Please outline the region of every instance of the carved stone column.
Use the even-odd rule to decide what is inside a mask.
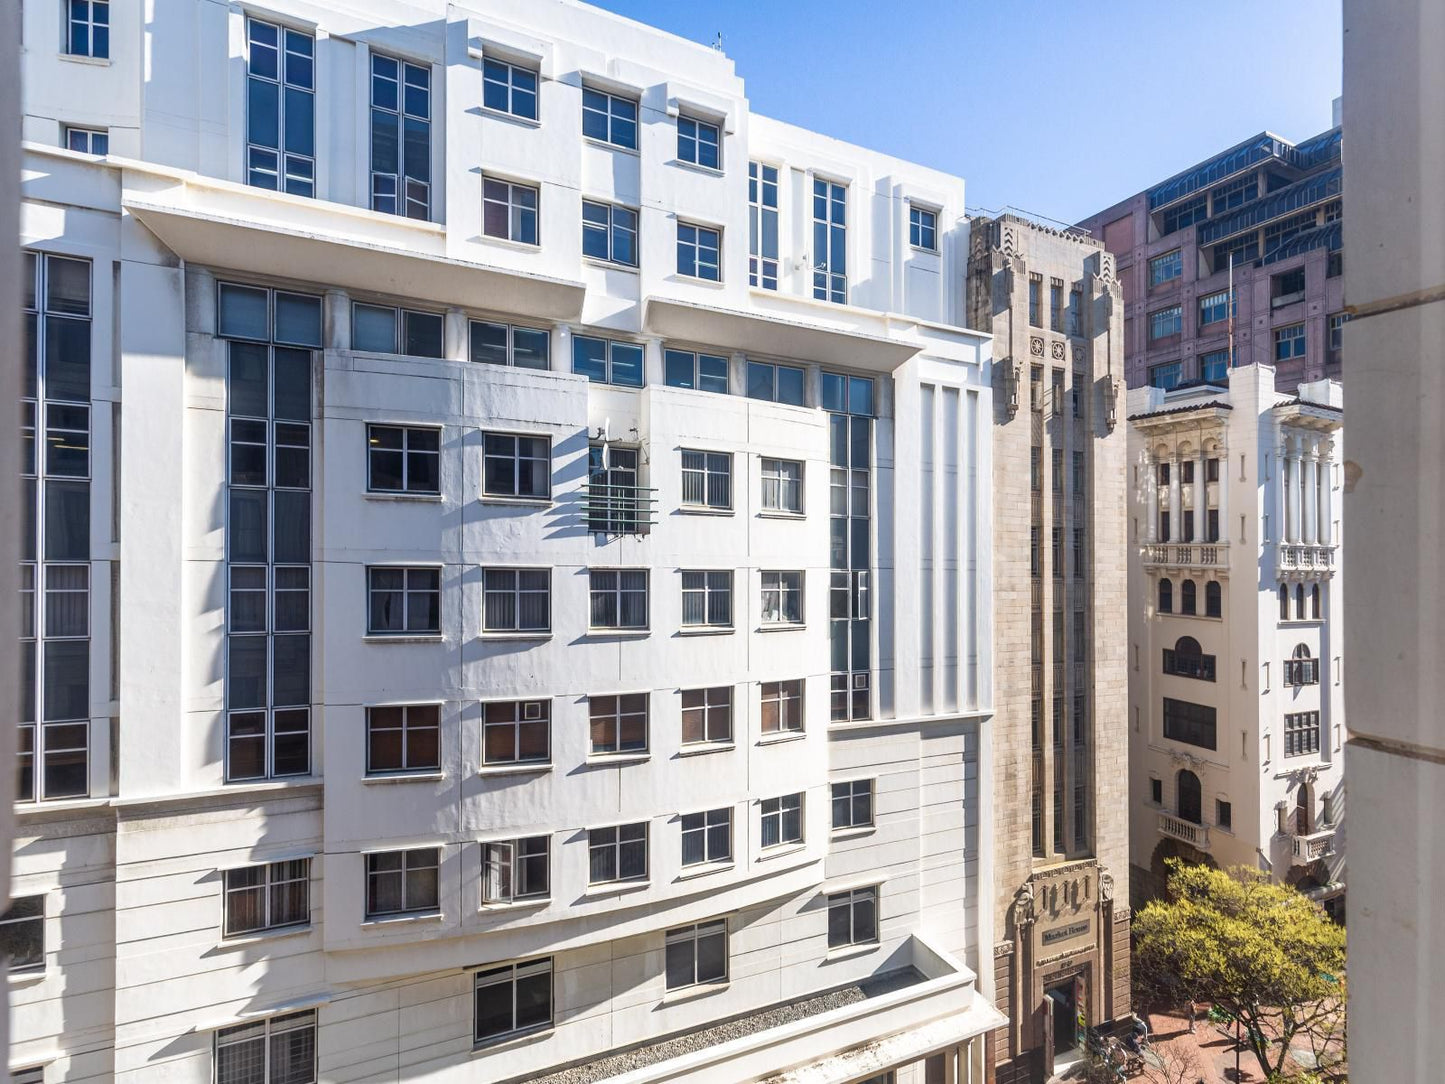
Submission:
[[[1307,544],[1314,544],[1317,539],[1318,515],[1318,489],[1319,483],[1318,452],[1312,447],[1303,457],[1303,510],[1301,540]]]
[[[1171,516],[1169,541],[1184,541],[1182,529],[1182,493],[1181,472],[1182,458],[1176,449],[1171,455],[1170,490],[1170,506]]]
[[[1193,503],[1194,507],[1193,542],[1200,543],[1206,541],[1207,535],[1206,527],[1207,513],[1206,486],[1206,459],[1204,451],[1201,445],[1195,465],[1195,475]]]
[[[1147,475],[1145,483],[1147,502],[1146,540],[1151,543],[1162,541],[1158,536],[1159,489],[1158,482],[1158,457],[1151,452],[1147,457]]]

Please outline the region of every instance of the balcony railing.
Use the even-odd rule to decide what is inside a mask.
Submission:
[[[1158,816],[1158,829],[1161,835],[1187,843],[1198,850],[1206,852],[1210,849],[1209,826],[1195,823],[1161,811]]]
[[[1279,567],[1284,570],[1313,571],[1332,571],[1335,567],[1335,547],[1331,545],[1318,545],[1281,543],[1278,547]]]
[[[655,507],[657,500],[654,488],[605,484],[590,484],[582,486],[582,511],[589,531],[610,534],[646,534],[655,523]]]
[[[1314,861],[1333,855],[1335,843],[1335,828],[1330,828],[1309,834],[1293,837],[1292,863],[1296,865],[1306,865]]]
[[[1228,542],[1208,542],[1204,543],[1149,543],[1142,548],[1143,562],[1146,567],[1226,568],[1229,560]]]

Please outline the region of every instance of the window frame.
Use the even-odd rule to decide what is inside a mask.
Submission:
[[[909,242],[911,248],[921,251],[936,254],[940,251],[939,246],[938,225],[939,213],[936,208],[909,201]]]
[[[433,89],[431,65],[417,63],[379,51],[372,50],[368,75],[369,172],[371,209],[380,213],[390,213],[420,221],[431,221],[434,186],[432,177]],[[393,173],[378,171],[376,157],[378,113],[387,116],[394,123],[398,172]],[[424,163],[425,177],[416,175],[408,150],[408,132],[418,130],[418,125],[424,127],[426,142]],[[393,83],[396,89],[394,106],[378,103],[376,93],[379,80]],[[415,89],[425,94],[425,115],[412,109]],[[378,62],[395,65],[395,75],[389,75],[378,71]],[[391,178],[393,191],[389,194],[379,190],[379,180]],[[412,82],[412,73],[421,73],[422,81]],[[414,198],[413,185],[419,186],[418,198]],[[388,198],[394,203],[390,208],[382,205]]]
[[[805,516],[804,502],[806,465],[804,461],[760,456],[760,476],[761,482],[760,507],[764,512],[799,517]],[[784,468],[789,466],[797,468],[795,477],[787,477]],[[795,497],[794,504],[786,503],[785,496],[791,491]],[[772,494],[774,503],[768,502]],[[770,478],[770,464],[773,470]]]
[[[554,958],[548,956],[479,969],[473,972],[472,1006],[473,1010],[473,1048],[481,1048],[525,1035],[537,1034],[554,1028],[556,1021],[556,980]],[[482,990],[505,986],[509,989],[512,1027],[483,1035],[480,1032]],[[547,1019],[518,1025],[519,1005],[518,994],[520,981],[546,974],[547,1003]]]
[[[1273,328],[1273,357],[1275,362],[1299,359],[1307,357],[1307,339],[1306,326],[1304,321]]]
[[[857,887],[826,895],[828,918],[827,924],[828,940],[828,949],[832,951],[867,945],[880,944],[880,885],[869,885]],[[872,907],[871,919],[872,936],[859,936],[858,908],[865,905]],[[846,939],[835,939],[833,912],[847,909],[848,923]]]
[[[468,360],[475,364],[494,364],[541,372],[551,371],[551,335],[547,329],[495,320],[473,317],[468,319]],[[540,337],[537,341],[543,345],[543,364],[521,363],[518,359],[518,332]],[[478,345],[478,329],[501,329],[503,333],[502,359],[495,360],[478,355],[489,349],[485,343]]]
[[[588,886],[615,884],[644,884],[650,881],[650,823],[644,820],[603,826],[587,829],[588,857]],[[622,847],[633,845],[642,844],[643,862],[642,873],[627,877],[622,877]],[[612,868],[613,876],[601,879],[594,879],[594,852],[608,852],[612,852]],[[623,829],[634,830],[640,827],[642,831],[641,839],[631,838],[623,840],[622,835]],[[612,840],[595,841],[594,834],[613,832]]]
[[[706,351],[672,347],[666,347],[664,351],[664,384],[669,387],[703,391],[715,394],[730,394],[730,358],[726,355],[710,353]],[[704,361],[711,363],[722,362],[721,377],[715,371],[706,375],[702,371]],[[684,363],[689,364],[690,371],[687,383],[673,378]],[[715,365],[709,364],[709,368],[717,369]],[[721,387],[716,386],[721,379]]]
[[[311,927],[311,858],[307,857],[230,868],[223,871],[221,936],[224,941],[253,937],[279,930],[303,929]],[[260,913],[265,917],[258,925],[232,928],[232,899],[244,893],[258,892],[261,900]],[[302,885],[301,917],[278,921],[273,914],[276,902],[276,889],[289,885]],[[232,876],[260,870],[262,880],[257,884],[232,886]],[[280,876],[280,874],[297,872],[288,868],[296,865],[302,866],[301,876]]]
[[[1198,301],[1198,323],[1202,327],[1228,320],[1233,315],[1237,315],[1237,300],[1232,302],[1229,288],[1201,296]]]
[[[679,110],[676,124],[678,141],[676,160],[709,171],[722,172],[723,131],[721,123]],[[712,132],[712,162],[704,161],[704,148],[710,144],[702,138],[705,129]],[[691,157],[684,151],[690,141],[692,148]],[[691,135],[685,131],[685,125],[692,125]]]
[[[650,692],[594,694],[588,695],[588,748],[587,755],[589,759],[624,759],[646,757],[650,752]],[[624,733],[628,719],[634,721],[641,716],[641,741],[624,744]],[[599,724],[610,729],[611,740],[599,744],[597,739]]]
[[[32,957],[23,957],[17,964],[15,956],[7,959],[7,967],[9,975],[43,974],[47,968],[47,957],[45,932],[46,910],[46,892],[14,896],[7,907],[0,915],[0,931],[4,931],[0,943],[10,942],[18,936],[11,932],[22,928],[22,924],[35,924],[39,926],[38,953]],[[27,909],[35,908],[34,913],[15,916],[16,909]],[[35,939],[32,935],[29,940]]]
[[[744,392],[746,397],[754,400],[801,407],[806,407],[806,369],[801,366],[761,359],[748,358]],[[799,397],[797,402],[779,398],[779,371],[785,371],[798,374],[799,380]],[[759,374],[766,368],[769,372],[770,396],[752,395],[755,369]]]
[[[365,773],[368,778],[384,778],[420,774],[439,773],[441,769],[441,701],[428,702],[411,702],[399,704],[371,704],[364,707],[367,739]],[[379,767],[373,761],[373,734],[379,731],[384,733],[394,731],[399,734],[402,764],[398,767]],[[433,763],[412,763],[413,734],[427,730],[434,731],[436,754]],[[373,723],[373,711],[397,710],[401,711],[400,726],[375,727]],[[412,722],[413,710],[434,712],[435,716],[433,723]]]
[[[734,571],[730,569],[680,569],[679,573],[682,608],[679,625],[682,630],[704,630],[731,631],[735,628]],[[703,621],[688,621],[689,596],[700,596]],[[726,608],[726,619],[714,620],[714,603],[719,597]],[[689,585],[689,578],[694,578],[694,583]]]
[[[760,625],[770,628],[802,628],[806,626],[806,578],[804,570],[760,570]],[[777,595],[777,605],[770,611],[768,602],[770,594]],[[796,607],[796,615],[790,615],[788,603],[794,599]],[[787,578],[795,577],[795,583]],[[770,577],[774,578],[770,586]]]
[[[801,791],[759,800],[760,849],[765,852],[776,848],[800,846],[804,845],[806,836],[806,793]],[[790,823],[796,826],[795,834],[788,835]],[[774,826],[772,830],[773,840],[769,841],[769,824]]]
[[[729,973],[730,953],[728,919],[722,918],[667,930],[664,939],[664,967],[665,987],[668,992],[705,987],[725,986],[730,982]],[[702,942],[716,938],[722,939],[722,971],[719,975],[700,976]],[[689,945],[691,966],[689,981],[675,983],[673,971],[673,947]]]
[[[806,733],[806,682],[802,679],[781,680],[760,682],[760,709],[759,726],[761,735],[779,738]],[[775,723],[770,727],[767,719],[769,703],[776,705],[775,712],[777,717]],[[795,717],[797,726],[787,725]]]
[[[1161,716],[1161,734],[1168,740],[1210,750],[1217,750],[1218,730],[1218,713],[1217,708],[1165,696],[1163,700],[1163,710]],[[1171,718],[1171,705],[1178,706],[1181,717]]]
[[[521,769],[534,768],[540,770],[548,768],[552,764],[551,727],[551,697],[535,697],[533,698],[486,700],[481,702],[481,723],[482,727],[481,764],[483,771],[492,768]],[[523,751],[528,744],[524,739],[523,727],[540,729],[545,737],[545,753],[540,756],[524,756]],[[510,742],[512,753],[510,757],[493,756],[489,735],[495,729],[498,733],[510,730]],[[488,719],[493,709],[497,709],[498,716],[502,707],[511,707],[510,718]],[[529,718],[528,713],[535,704],[535,714]]]
[[[733,746],[735,741],[733,708],[734,685],[723,685],[679,690],[681,698],[680,747],[684,751],[695,748]],[[701,737],[692,740],[688,739],[688,712],[700,713]],[[713,737],[714,712],[725,708],[726,735],[722,737]],[[701,703],[688,704],[689,695],[701,694]],[[714,703],[713,694],[724,694]]]
[[[442,914],[440,876],[443,859],[442,846],[434,845],[390,850],[365,852],[364,856],[365,894],[363,902],[365,922],[370,923],[404,916]],[[378,879],[395,875],[401,877],[400,908],[388,910],[372,910],[374,885]],[[435,897],[429,901],[425,899],[414,904],[410,899],[412,875],[429,871],[434,871]],[[378,860],[388,859],[399,855],[401,863],[397,870],[379,870],[373,867]],[[421,857],[429,854],[433,857],[430,863]]]
[[[686,447],[679,449],[682,484],[681,489],[680,510],[693,513],[702,512],[734,512],[733,453]],[[689,477],[694,477],[701,490],[701,500],[689,500]],[[721,486],[725,491],[725,500],[713,501],[713,481],[722,478]],[[702,457],[701,466],[688,466],[688,456]]]
[[[1151,289],[1182,278],[1182,248],[1177,247],[1171,250],[1150,258],[1148,262],[1149,285]]]
[[[486,112],[540,124],[540,92],[541,78],[538,69],[506,59],[486,55],[484,50],[482,67],[483,71],[483,86],[482,107]],[[519,88],[516,76],[520,72],[531,77],[531,90],[521,88],[521,94],[530,95],[532,102],[531,114],[515,109]],[[489,88],[503,86],[507,102],[506,108],[488,103]],[[488,70],[494,66],[506,69],[506,80],[494,77],[494,73]]]
[[[638,151],[641,122],[641,104],[639,99],[588,85],[584,82],[581,88],[582,131],[584,140],[599,145],[634,152]],[[588,131],[588,114],[602,116],[606,134],[600,135]],[[625,126],[630,125],[631,135],[627,138],[619,138],[619,124],[623,133],[627,130]],[[596,100],[589,102],[589,96],[604,98],[604,108],[600,108]],[[629,106],[630,117],[626,115],[628,110],[618,110],[617,105]]]
[[[779,181],[780,171],[777,165],[754,159],[749,161],[749,287],[777,292],[779,288],[779,274],[781,241],[780,230]]]
[[[550,902],[552,881],[551,872],[551,834],[543,834],[504,839],[484,840],[478,841],[481,852],[481,906],[486,907],[502,907],[515,905]],[[498,861],[504,863],[507,889],[494,895],[490,888],[493,882],[492,870],[499,868]],[[525,881],[529,886],[538,875],[535,871],[536,861],[540,857],[542,888],[519,892],[518,885]],[[534,849],[529,853],[522,853],[525,845],[535,846],[540,840],[541,846],[540,856]],[[504,857],[500,853],[502,848],[509,848]],[[494,859],[493,848],[498,852]],[[532,871],[523,877],[525,870]]]
[[[638,268],[640,259],[640,209],[620,204],[584,198],[581,203],[582,251],[584,259],[627,268]],[[589,238],[595,238],[600,232],[604,250],[602,254],[588,251]],[[624,251],[624,239],[630,239],[631,254],[629,259]],[[599,211],[605,217],[600,221],[588,217],[589,212],[595,216]],[[631,222],[629,226],[624,216],[630,216]]]
[[[1323,744],[1320,735],[1320,720],[1321,712],[1317,710],[1285,713],[1283,719],[1283,754],[1285,758],[1319,755]]]
[[[308,1009],[300,1012],[278,1015],[214,1030],[212,1041],[212,1060],[214,1084],[232,1084],[229,1078],[222,1075],[220,1052],[224,1047],[258,1042],[263,1061],[262,1080],[269,1084],[281,1070],[271,1065],[277,1036],[310,1029],[311,1035],[312,1066],[310,1076],[303,1082],[288,1076],[286,1084],[314,1084],[318,1079],[318,1031],[316,1010]]]
[[[351,338],[353,352],[393,354],[398,356],[439,360],[444,359],[445,314],[396,305],[353,299],[351,318]],[[356,320],[358,309],[390,312],[394,316],[391,348],[386,350],[375,350],[357,345]],[[437,353],[411,353],[405,348],[409,345],[411,320],[417,316],[436,320]]]
[[[626,340],[589,335],[572,335],[572,372],[577,375],[586,375],[590,383],[598,383],[621,387],[640,388],[646,386],[644,348],[642,344]],[[591,373],[578,369],[578,348],[583,343],[604,343],[602,362],[603,368],[601,377],[593,377]],[[617,379],[615,371],[614,348],[619,346],[636,351],[636,381]]]
[[[507,432],[484,429],[481,434],[483,465],[480,494],[483,498],[543,504],[552,502],[552,438],[550,434]],[[532,472],[523,470],[524,465],[545,463],[544,475],[546,487],[545,493],[521,493],[521,480]],[[511,466],[513,485],[510,491],[488,488],[491,483],[489,465],[492,461],[509,462]],[[535,454],[523,454],[523,440],[543,442],[546,454],[545,459]],[[511,441],[511,451],[491,450],[492,441]]]
[[[482,634],[548,637],[552,632],[551,568],[532,566],[485,566],[482,570],[483,582]],[[540,625],[522,625],[524,599],[544,595],[546,621]],[[509,626],[491,625],[491,597],[495,596],[510,596],[513,619]],[[542,574],[545,582],[542,588],[523,585],[523,573]],[[512,583],[509,588],[503,584],[503,576],[512,575]],[[492,585],[493,573],[497,575],[497,586]]]
[[[63,0],[65,32],[63,54],[98,60],[109,60],[110,5],[109,0]],[[85,48],[76,49],[77,28],[83,28],[85,36]],[[84,4],[84,17],[76,19],[76,3]],[[102,29],[104,40],[97,46],[96,32],[98,28]]]
[[[734,865],[735,860],[733,833],[733,806],[726,806],[717,808],[679,814],[680,866],[682,870],[695,872],[702,868],[710,869]],[[713,854],[713,831],[719,828],[726,828],[725,853],[719,856]],[[701,836],[701,857],[689,862],[687,846],[690,836]]]
[[[853,832],[876,828],[876,778],[869,778],[834,781],[830,784],[831,833]],[[860,820],[855,818],[860,798],[860,785],[862,789],[861,797],[866,800],[867,814],[866,819]],[[847,814],[844,824],[839,821],[840,801]]]
[[[312,198],[317,197],[316,80],[316,39],[314,33],[245,13],[246,88],[245,171],[247,185]],[[253,80],[276,87],[276,145],[272,146],[253,141],[251,84]],[[289,150],[287,115],[288,90],[305,95],[310,111],[311,150],[309,155]],[[276,70],[273,76],[253,68],[253,50],[258,46],[276,52]],[[291,82],[289,58],[293,55],[305,58],[309,63],[309,83]],[[257,41],[252,31],[257,26],[275,30],[275,45]],[[256,165],[255,151],[275,157],[275,166],[270,170]],[[307,55],[290,49],[292,35],[311,44]],[[274,176],[275,185],[258,184],[256,176]],[[293,164],[309,164],[309,174],[291,171]],[[293,179],[298,182],[296,190],[289,186]]]
[[[442,427],[368,422],[366,426],[367,448],[367,493],[391,496],[441,496],[440,477]],[[401,456],[401,486],[396,489],[377,485],[373,458],[377,453],[386,454],[390,452]],[[410,477],[414,456],[430,456],[435,458],[434,476],[436,480],[434,488],[412,487]],[[375,446],[373,433],[378,430],[393,430],[401,434],[401,448],[379,448]],[[413,434],[432,433],[437,441],[435,450],[410,448]]]
[[[625,632],[646,632],[650,630],[650,570],[646,568],[589,568],[589,631],[606,633]],[[622,624],[625,595],[638,593],[638,588],[627,588],[622,585],[622,573],[634,573],[642,575],[642,599],[643,619],[640,624]],[[595,623],[597,599],[599,595],[612,597],[618,623],[599,625]],[[612,586],[597,587],[594,577],[599,575],[610,575],[616,578]]]
[[[1182,305],[1176,304],[1148,312],[1149,323],[1148,340],[1151,343],[1162,341],[1182,334]],[[1167,326],[1169,330],[1160,330]]]
[[[718,283],[722,282],[723,231],[721,227],[706,225],[679,218],[676,223],[676,243],[677,257],[676,272],[679,276],[700,281]],[[705,244],[705,235],[711,235],[712,245]],[[704,260],[704,254],[711,254],[711,263]]]
[[[812,299],[847,305],[851,297],[848,267],[848,206],[849,184],[814,174],[810,207],[811,234]],[[819,216],[820,200],[823,208],[823,217]],[[820,256],[819,247],[825,250]]]
[[[540,247],[540,186],[499,176],[483,174],[483,207],[482,237],[497,241],[502,241],[535,249]],[[488,205],[505,208],[507,228],[505,233],[494,232],[489,226],[487,211]],[[525,199],[518,201],[517,193],[531,193],[531,206],[527,207]],[[505,193],[498,193],[494,185],[505,188]],[[526,237],[529,223],[531,238]]]
[[[442,565],[412,565],[378,564],[366,566],[367,601],[366,634],[367,638],[439,638],[442,634],[441,593]],[[399,571],[403,573],[402,585],[399,590],[402,597],[402,629],[378,629],[373,624],[376,594],[397,594],[397,588],[377,588],[373,581],[374,574],[383,571]],[[413,597],[436,594],[436,627],[415,629],[408,627]],[[424,588],[412,589],[411,584],[412,573],[430,573],[436,576],[436,590]]]
[[[108,155],[108,144],[109,134],[108,129],[97,129],[80,126],[66,125],[63,130],[63,147],[74,152],[103,157]],[[82,136],[83,147],[74,146],[76,136]],[[103,141],[103,145],[96,150],[96,140]]]

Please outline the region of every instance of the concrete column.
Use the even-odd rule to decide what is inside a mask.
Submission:
[[[323,344],[325,349],[336,350],[349,350],[351,346],[351,306],[348,294],[344,291],[332,288],[325,291],[323,298]]]
[[[1333,442],[1326,442],[1321,447],[1320,462],[1319,517],[1318,540],[1320,545],[1333,545],[1332,496],[1333,472]]]
[[[1289,465],[1287,501],[1287,526],[1286,541],[1293,544],[1301,541],[1301,510],[1303,457],[1299,454],[1291,454],[1287,460]]]
[[[564,322],[559,322],[553,325],[550,338],[550,367],[552,371],[571,372],[571,346],[572,330],[571,325]]]
[[[449,360],[460,361],[470,360],[468,315],[459,308],[447,308],[444,317],[443,357]]]
[[[1282,440],[1275,453],[1274,485],[1271,499],[1272,537],[1281,543],[1285,538],[1286,478],[1286,446]]]
[[[663,346],[663,340],[659,338],[648,338],[644,344],[644,385],[651,386],[665,386]]]
[[[1231,480],[1229,455],[1227,447],[1221,446],[1218,450],[1220,466],[1219,479],[1216,485],[1217,504],[1220,524],[1219,541],[1225,543],[1230,542],[1232,535],[1228,511],[1228,494]]]
[[[734,395],[747,396],[747,360],[745,355],[739,351],[729,355],[729,393]]]
[[[1182,524],[1182,493],[1181,472],[1182,458],[1176,450],[1171,455],[1170,490],[1170,506],[1171,516],[1169,541],[1183,541]]]
[[[1303,502],[1302,541],[1308,544],[1314,544],[1317,538],[1318,512],[1319,461],[1317,451],[1311,450],[1303,458]]]
[[[1201,447],[1195,466],[1194,499],[1194,534],[1193,541],[1203,543],[1207,538],[1206,526],[1207,514],[1205,454]]]
[[[1150,544],[1161,541],[1158,537],[1159,488],[1158,483],[1158,458],[1151,452],[1147,457],[1145,490],[1147,497],[1147,508],[1146,539]]]

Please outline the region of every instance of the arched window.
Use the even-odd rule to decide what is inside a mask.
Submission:
[[[1281,584],[1279,588],[1279,619],[1286,622],[1289,618],[1289,591],[1286,585]]]
[[[1285,663],[1285,686],[1294,686],[1318,684],[1318,660],[1312,657],[1309,645],[1300,642],[1294,649],[1290,658]]]
[[[1321,616],[1321,592],[1319,584],[1313,584],[1311,591],[1311,618],[1318,620]]]
[[[1158,613],[1173,613],[1173,585],[1171,580],[1167,578],[1162,578],[1159,583],[1158,594]]]
[[[1179,638],[1176,642],[1174,650],[1178,656],[1198,656],[1203,653],[1200,644],[1192,637],[1184,636]]]
[[[1192,615],[1197,614],[1196,599],[1196,586],[1193,580],[1187,579],[1181,582],[1180,599],[1180,613]]]
[[[1206,616],[1213,617],[1222,617],[1222,590],[1218,581],[1207,581],[1205,590]]]
[[[1304,584],[1296,584],[1295,595],[1295,616],[1296,620],[1305,620],[1305,603]]]
[[[1296,822],[1295,829],[1297,835],[1309,835],[1313,831],[1312,798],[1309,785],[1305,783],[1299,783],[1296,806]]]
[[[1201,784],[1197,775],[1188,769],[1179,770],[1177,777],[1177,817],[1195,824],[1202,824],[1202,805]]]
[[[1175,647],[1163,649],[1163,673],[1208,681],[1215,681],[1215,656],[1203,654],[1201,645],[1193,637],[1183,636],[1176,640]]]

